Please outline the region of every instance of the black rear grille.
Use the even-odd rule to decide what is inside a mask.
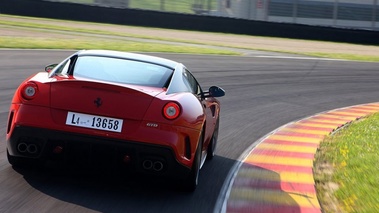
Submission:
[[[93,168],[97,168],[126,167],[130,167],[136,163],[137,158],[135,152],[132,148],[128,148],[121,146],[116,146],[112,144],[107,145],[107,144],[90,143],[86,142],[72,141],[67,142],[65,141],[49,141],[48,144],[47,150],[49,154],[49,159],[62,162],[69,166],[80,167]],[[54,150],[57,146],[62,147],[62,153],[54,153]],[[124,161],[125,156],[129,156],[130,161],[126,163]]]
[[[52,165],[60,167],[66,165],[70,167],[80,167],[80,171],[84,168],[102,168],[98,171],[113,171],[119,172],[128,171],[151,174],[151,171],[158,176],[184,178],[190,173],[190,168],[180,163],[175,157],[173,150],[169,147],[140,142],[121,140],[103,137],[93,137],[89,135],[76,134],[52,130],[21,126],[16,126],[12,134],[7,143],[7,147],[11,154],[20,157],[28,157],[18,153],[17,148],[18,142],[33,135],[33,138],[38,138],[38,140],[31,140],[40,147],[40,154],[34,158],[47,162],[47,165]],[[185,154],[189,159],[191,155],[190,141],[188,137],[185,141]],[[152,170],[146,170],[143,166],[144,160],[152,161],[153,165]],[[21,149],[25,149],[24,143]]]

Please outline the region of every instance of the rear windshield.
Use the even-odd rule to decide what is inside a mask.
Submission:
[[[82,56],[77,59],[73,72],[74,77],[82,77],[105,81],[120,83],[139,85],[155,87],[165,87],[167,83],[173,72],[173,70],[166,67],[155,64],[150,63],[124,59],[107,57],[93,56]]]

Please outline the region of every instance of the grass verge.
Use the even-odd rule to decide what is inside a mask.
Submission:
[[[166,0],[162,1],[140,0],[129,0],[129,7],[132,8],[142,9],[149,10],[157,10],[170,11],[180,13],[187,13],[194,14],[194,11],[192,9],[192,4],[197,1],[181,0]],[[207,0],[207,2],[201,1],[201,5],[205,8],[203,9],[208,9],[208,5],[209,6],[214,9],[217,7],[217,0],[210,0],[212,1]],[[76,3],[89,4],[96,4],[96,1],[92,0],[63,0],[66,2]]]
[[[321,143],[315,158],[314,175],[318,197],[324,212],[377,212],[379,208],[379,168],[378,164],[379,160],[379,112],[364,119],[354,122],[347,127],[328,137]]]
[[[332,53],[334,54],[326,53],[306,53],[307,55],[326,58],[342,59],[356,61],[376,62],[379,62],[379,58],[378,56],[374,56],[358,55],[350,54]]]
[[[4,28],[21,27],[21,29],[28,29],[32,32],[36,32],[39,30],[49,30],[44,32],[55,33],[65,35],[69,35],[70,33],[84,33],[80,35],[77,35],[75,39],[67,39],[56,37],[38,37],[40,38],[26,36],[18,37],[0,36],[0,48],[17,48],[40,49],[102,49],[126,51],[153,52],[187,53],[192,54],[205,54],[228,55],[240,55],[239,53],[221,48],[213,48],[201,47],[194,45],[186,45],[192,43],[187,41],[160,38],[149,35],[136,35],[127,33],[115,32],[95,29],[91,29],[63,26],[74,21],[61,21],[62,25],[57,25],[37,22],[43,20],[50,20],[48,19],[22,17],[17,17],[24,21],[14,21],[0,20],[0,25],[4,25]],[[123,38],[134,38],[149,39],[153,41],[163,41],[162,43],[156,42],[135,42],[123,40]],[[183,43],[183,45],[164,44],[164,41]],[[85,23],[88,25],[101,26],[101,24]],[[6,17],[16,17],[13,16],[0,15]],[[110,37],[106,36],[115,36],[119,38]]]
[[[10,37],[0,36],[0,48],[9,48],[32,49],[71,49],[75,50],[86,49],[101,49],[125,51],[136,52],[163,52],[178,53],[201,54],[231,55],[238,55],[238,53],[230,51],[190,46],[171,45],[167,44],[152,43],[136,42],[119,40],[111,39],[94,39],[82,38],[78,37],[77,39],[53,38],[14,37]]]
[[[105,47],[98,42],[115,43],[115,40],[120,43],[126,40],[146,40],[134,42],[132,46],[128,48],[124,45],[110,45],[107,49],[127,51],[152,52],[165,52],[180,53],[203,54],[240,55],[244,50],[278,52],[278,53],[297,54],[312,56],[349,60],[379,62],[379,57],[376,52],[372,53],[372,49],[377,47],[372,47],[369,54],[367,50],[356,54],[339,53],[329,52],[310,52],[302,47],[311,45],[320,45],[324,46],[329,42],[317,42],[278,38],[269,38],[256,36],[238,35],[218,33],[212,33],[175,30],[168,30],[152,28],[145,28],[107,24],[92,23],[27,17],[4,15],[0,14],[0,27],[4,30],[8,29],[27,31],[14,39],[20,43],[12,42],[8,44],[3,44],[2,47],[14,48],[50,49],[54,48],[67,49],[69,45],[64,45],[52,44],[52,38],[41,35],[37,40],[41,41],[36,42],[31,39],[29,45],[22,41],[21,36],[36,33],[40,33],[75,36],[75,42],[81,45],[73,49],[78,49],[89,40],[94,40],[95,37],[101,39],[91,45],[91,49]],[[300,49],[296,49],[293,45],[277,47],[271,43],[288,43],[292,44],[295,42],[304,44]],[[57,43],[63,43],[66,41],[60,36],[54,36]],[[177,33],[181,36],[187,32],[195,37],[187,36],[183,38],[179,36],[171,36]],[[140,29],[154,29],[149,33],[141,33]],[[349,44],[331,43],[331,45],[337,44],[341,46],[358,46]],[[220,37],[230,41],[224,43],[217,37]],[[229,49],[231,48],[240,49],[241,51],[234,51]],[[232,40],[240,40],[244,40],[240,42],[230,42]],[[269,45],[259,45],[263,41]],[[6,36],[0,36],[7,40]],[[178,45],[168,43],[174,42]],[[150,43],[148,40],[155,41]],[[200,48],[201,44],[205,46]],[[196,39],[200,37],[203,39]],[[12,47],[11,44],[16,45]]]

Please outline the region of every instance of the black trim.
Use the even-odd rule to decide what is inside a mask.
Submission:
[[[8,120],[7,131],[7,135],[10,131],[13,119],[14,113],[14,111],[11,111],[9,114]]]
[[[7,147],[11,156],[20,157],[25,159],[29,158],[38,159],[44,161],[55,161],[69,165],[88,167],[104,166],[125,168],[133,172],[172,177],[183,179],[187,177],[191,169],[183,165],[178,162],[172,149],[168,147],[144,143],[129,141],[125,141],[108,138],[96,137],[88,135],[70,133],[66,132],[23,126],[16,126],[10,138],[7,142]],[[164,168],[160,171],[142,169],[142,163],[145,159],[158,160],[164,163]],[[38,146],[39,152],[34,154],[20,153],[17,149],[18,143],[35,144]],[[64,151],[60,154],[54,154],[53,151],[57,146],[61,146]],[[130,163],[126,164],[123,162],[126,155],[129,156]]]
[[[191,159],[191,146],[190,139],[187,135],[187,137],[185,137],[185,154],[186,158]]]

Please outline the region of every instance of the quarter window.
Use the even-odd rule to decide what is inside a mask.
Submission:
[[[201,95],[202,91],[200,86],[196,80],[193,76],[189,71],[185,69],[183,72],[183,75],[186,85],[191,92],[196,95]]]
[[[56,75],[65,75],[69,72],[68,71],[70,65],[70,61],[72,60],[68,59],[57,67],[54,73]]]

